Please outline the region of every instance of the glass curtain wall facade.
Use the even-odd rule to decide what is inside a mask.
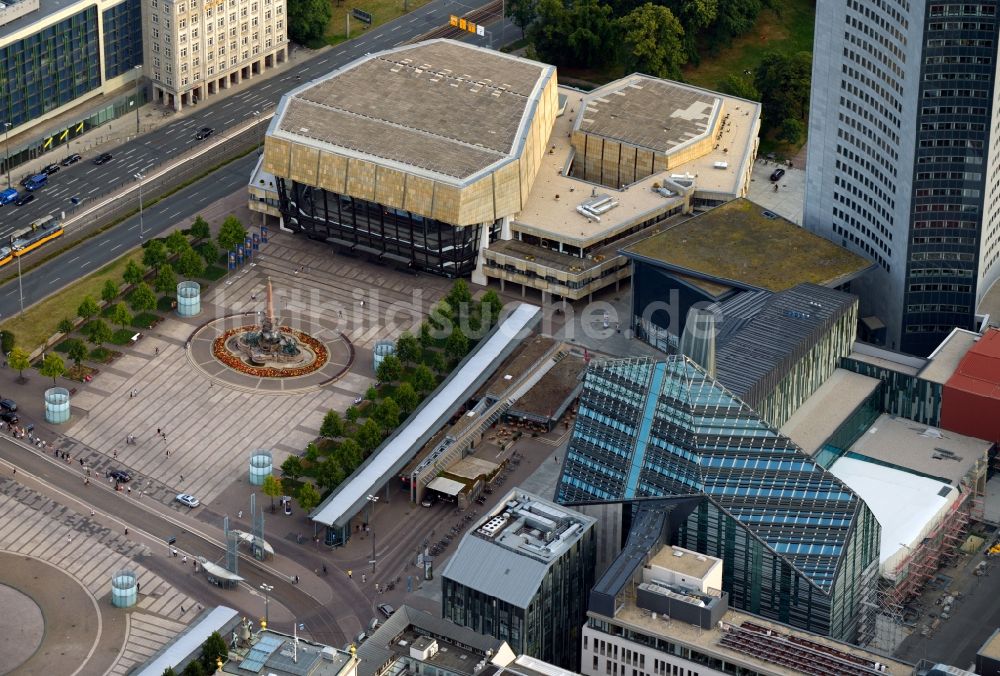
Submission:
[[[568,669],[578,670],[580,662],[581,630],[586,618],[587,597],[595,582],[596,538],[592,527],[570,548],[550,565],[537,590],[526,607],[520,607],[442,576],[443,617],[459,625],[507,642],[515,653],[528,655]]]
[[[856,642],[868,631],[862,624],[863,605],[874,592],[879,552],[879,526],[862,500],[692,362],[677,355],[659,363],[646,358],[592,363],[588,370],[557,493],[557,502],[571,503],[702,494],[706,499],[702,508],[694,512],[680,532],[678,544],[724,560],[725,584],[732,606],[846,641]]]
[[[140,0],[126,0],[102,12],[105,65],[105,78],[111,79],[120,75],[141,64],[143,55],[142,42],[142,21]]]
[[[491,227],[491,241],[499,234],[500,221],[487,225],[458,226],[373,202],[278,178],[279,207],[285,219],[285,227],[306,234],[312,238],[409,266],[449,277],[461,277],[471,274],[476,265],[482,227]]]
[[[22,39],[0,47],[0,121],[6,121],[17,127],[64,105],[101,86],[100,53],[97,6],[90,6],[82,11]]]

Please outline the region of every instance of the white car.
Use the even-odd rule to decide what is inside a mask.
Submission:
[[[175,499],[178,502],[189,507],[194,508],[200,506],[200,501],[195,497],[191,495],[182,493],[177,495]]]

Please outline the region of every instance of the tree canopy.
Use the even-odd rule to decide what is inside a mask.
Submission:
[[[132,309],[136,312],[144,312],[153,310],[156,306],[156,296],[147,283],[141,282],[136,287],[129,296],[128,300]]]
[[[164,244],[161,240],[155,239],[148,242],[144,248],[143,257],[143,263],[146,267],[158,270],[161,266],[165,264],[168,258],[168,252]]]
[[[804,120],[806,116],[810,93],[812,55],[807,52],[801,52],[791,55],[787,55],[774,51],[765,54],[754,75],[754,84],[760,95],[763,111],[763,124],[770,129],[779,129],[787,119]]]
[[[206,239],[210,237],[210,227],[207,221],[203,217],[199,215],[192,224],[190,231],[191,236],[196,239]]]
[[[680,79],[681,75],[680,67],[687,61],[687,53],[683,44],[684,29],[668,7],[647,2],[620,19],[618,23],[624,45],[626,66],[628,70],[670,79]]]
[[[223,222],[218,233],[217,238],[218,243],[221,248],[226,251],[234,251],[241,244],[245,243],[246,231],[242,224],[236,216],[230,214]],[[291,11],[291,7],[289,7],[289,12]]]
[[[64,374],[66,370],[65,364],[60,356],[54,353],[48,353],[45,356],[39,369],[40,374],[46,377],[51,377],[55,386],[56,378]]]
[[[332,17],[332,3],[326,0],[290,0],[287,6],[288,29],[290,39],[300,44],[311,45],[323,39],[327,27]]]
[[[97,304],[91,296],[87,295],[79,305],[77,311],[77,315],[82,319],[87,320],[97,315],[99,311]]]

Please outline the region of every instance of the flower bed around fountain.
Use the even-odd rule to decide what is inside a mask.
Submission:
[[[227,367],[244,374],[264,378],[285,378],[301,376],[315,372],[326,364],[329,355],[326,346],[318,340],[302,332],[286,327],[277,327],[281,333],[289,334],[312,351],[315,357],[311,363],[300,366],[257,366],[249,364],[227,347],[227,341],[237,335],[260,330],[258,326],[243,326],[228,330],[213,340],[212,355]]]

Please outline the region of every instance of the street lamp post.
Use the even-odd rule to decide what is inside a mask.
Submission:
[[[134,103],[136,110],[136,134],[140,134],[140,114],[139,110],[140,106],[139,101],[139,85],[142,75],[142,65],[137,65],[133,68],[136,72],[135,83],[136,83],[135,90]]]
[[[375,536],[371,521],[373,506],[379,499],[378,497],[368,493],[367,497],[369,508],[368,526],[372,543],[372,554],[371,556],[372,572],[374,576],[376,563],[375,548]]]
[[[265,616],[264,620],[265,626],[269,624],[269,594],[273,589],[273,585],[262,583],[259,588],[264,592],[265,598]]]
[[[11,188],[9,153],[9,130],[12,125],[10,122],[4,122],[5,130],[5,165],[7,177],[7,188]]]
[[[143,173],[136,173],[135,178],[139,180],[139,207],[140,227],[139,238],[141,243],[144,237],[143,214],[143,206],[142,189],[144,177]]]
[[[20,315],[23,319],[24,311],[23,288],[21,273],[21,256],[15,248],[14,250],[14,240],[11,236],[11,249],[16,255],[18,263],[18,281],[19,289],[20,311]]]

